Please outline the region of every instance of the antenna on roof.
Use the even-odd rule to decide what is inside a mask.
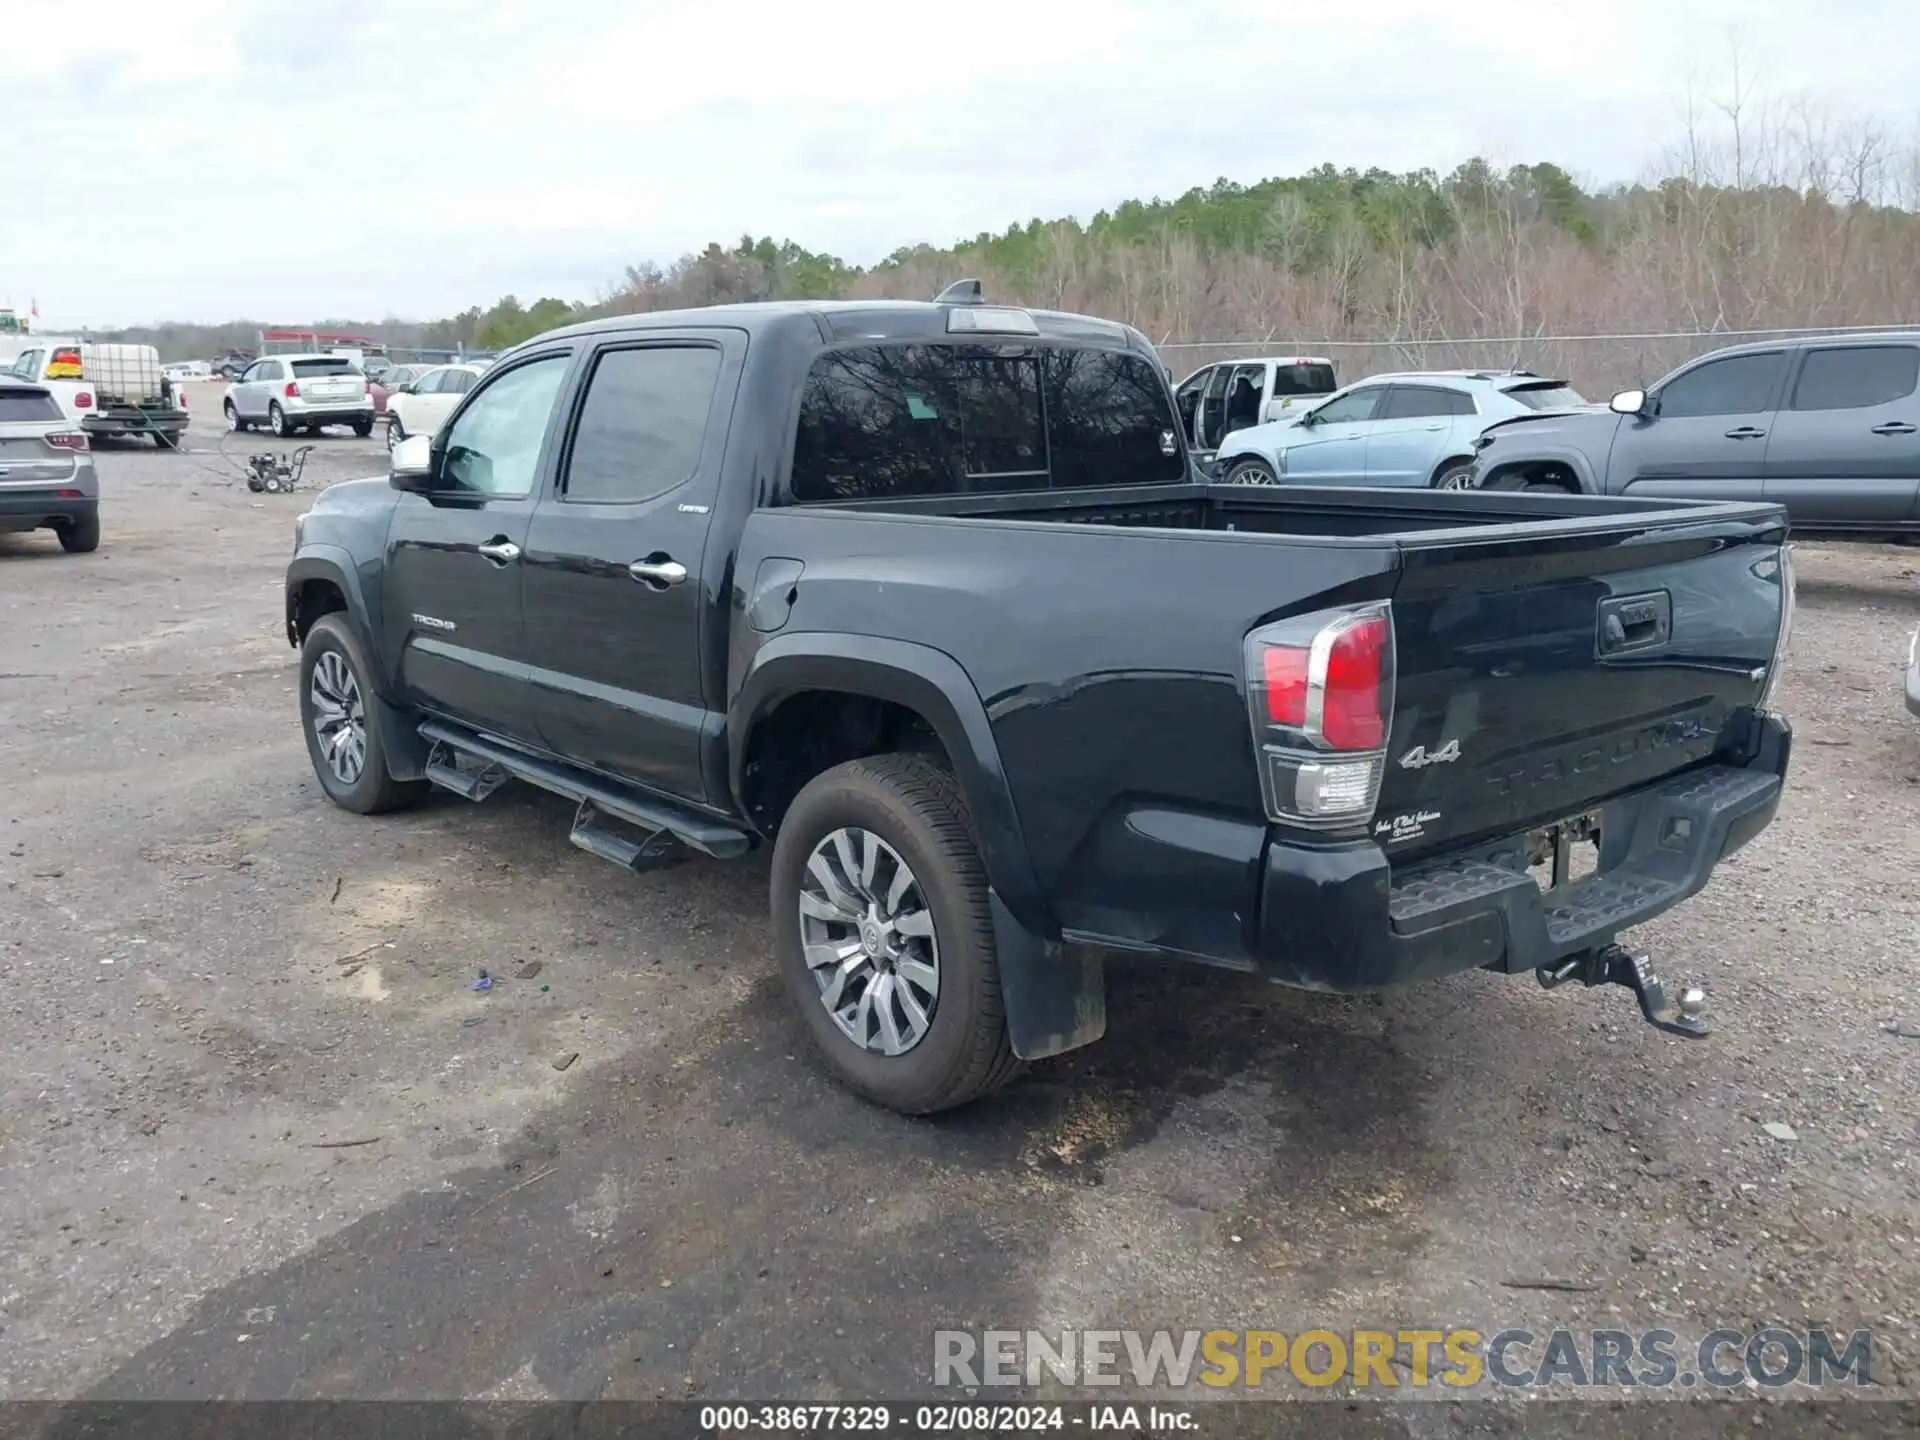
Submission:
[[[964,279],[955,282],[944,289],[935,297],[935,303],[963,305],[979,305],[985,302],[982,282],[978,279]]]

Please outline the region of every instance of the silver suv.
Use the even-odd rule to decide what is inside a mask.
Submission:
[[[100,540],[99,489],[88,437],[66,417],[52,394],[43,386],[0,377],[0,534],[50,527],[68,552],[83,553],[95,550]]]
[[[303,429],[317,433],[325,425],[350,425],[359,437],[371,436],[376,411],[366,377],[350,357],[322,354],[295,354],[264,357],[253,362],[231,386],[222,406],[230,429],[241,432],[259,424],[284,439]]]

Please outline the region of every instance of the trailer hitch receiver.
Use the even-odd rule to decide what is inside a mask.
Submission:
[[[1645,1020],[1660,1030],[1690,1038],[1705,1038],[1710,1032],[1704,1017],[1705,997],[1701,990],[1689,987],[1676,999],[1669,996],[1661,980],[1652,972],[1650,958],[1633,954],[1618,944],[1612,944],[1539,967],[1535,973],[1542,987],[1550,989],[1575,980],[1588,987],[1618,984],[1632,990]]]

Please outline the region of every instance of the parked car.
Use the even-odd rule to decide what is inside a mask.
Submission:
[[[1765,501],[1784,505],[1797,534],[1868,538],[1920,534],[1920,330],[1768,342],[1731,347],[1689,362],[1649,388],[1623,391],[1604,410],[1507,422],[1490,428],[1476,459],[1474,483],[1488,489],[1545,489],[1577,493]]]
[[[256,353],[250,350],[233,350],[209,362],[210,368],[215,377],[230,381],[237,380],[256,359]]]
[[[1920,717],[1920,628],[1917,628],[1910,642],[1905,681],[1906,704],[1910,713]]]
[[[185,390],[164,374],[155,346],[139,344],[41,340],[18,355],[7,374],[12,379],[43,385],[53,396],[72,427],[92,438],[149,437],[161,448],[179,449],[189,422]]]
[[[377,376],[369,369],[369,392],[373,400],[376,415],[386,414],[392,396],[414,382],[434,367],[425,364],[387,365]]]
[[[1778,508],[1536,496],[1216,486],[1193,469],[1158,357],[1137,330],[1107,322],[981,303],[770,303],[608,318],[547,333],[501,357],[434,437],[401,442],[388,476],[330,485],[300,520],[285,583],[285,634],[300,653],[299,716],[318,785],[342,809],[389,811],[436,785],[478,801],[516,777],[574,800],[573,843],[634,870],[770,845],[772,939],[788,991],[827,1064],[857,1091],[904,1112],[937,1111],[995,1088],[1027,1060],[1097,1040],[1106,1027],[1102,950],[1208,962],[1317,990],[1366,991],[1474,967],[1632,987],[1654,1024],[1700,1034],[1697,1004],[1675,1002],[1615,937],[1688,897],[1775,813],[1791,737],[1770,701],[1793,588]],[[1569,847],[1598,833],[1598,871],[1573,880]],[[1534,853],[1556,857],[1550,892],[1527,873]]]
[[[222,405],[229,428],[240,433],[260,424],[284,439],[304,430],[317,433],[326,425],[349,425],[359,437],[372,434],[375,410],[366,378],[349,358],[320,354],[267,356],[252,363],[227,393]]]
[[[1349,386],[1290,420],[1239,431],[1224,441],[1215,458],[1215,471],[1234,484],[1288,483],[1463,488],[1472,469],[1476,441],[1490,424],[1507,417],[1580,407],[1594,408],[1563,381],[1520,371],[1465,370],[1378,374]]]
[[[430,368],[408,385],[387,397],[387,438],[390,449],[409,436],[433,437],[467,392],[473,389],[486,368],[483,364],[463,363]]]
[[[1263,423],[1293,418],[1318,400],[1333,393],[1337,387],[1335,366],[1329,358],[1314,356],[1279,356],[1223,362],[1197,370],[1175,388],[1176,403],[1186,441],[1200,460],[1209,461],[1227,435]]]
[[[97,475],[87,435],[72,423],[49,388],[0,375],[0,533],[52,528],[64,549],[73,554],[97,549],[100,537]]]

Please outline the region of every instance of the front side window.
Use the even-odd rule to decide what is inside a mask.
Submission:
[[[563,489],[567,500],[634,504],[663,494],[689,479],[698,467],[722,352],[713,346],[664,346],[606,352],[595,364],[572,442]]]
[[[452,492],[512,499],[531,493],[540,452],[569,357],[552,354],[514,368],[500,376],[464,408],[450,428],[442,461],[443,488]]]
[[[1385,391],[1385,386],[1373,386],[1352,391],[1321,406],[1314,414],[1315,422],[1319,424],[1350,423],[1371,420]]]
[[[793,496],[804,502],[1178,481],[1186,473],[1162,374],[1142,356],[1108,351],[977,346],[905,345],[865,347],[832,353],[816,363],[804,392],[792,474]]]
[[[1793,394],[1792,409],[1799,411],[1867,408],[1891,403],[1911,396],[1920,384],[1920,347],[1909,345],[1884,345],[1817,349],[1807,353]]]
[[[1732,356],[1709,361],[1679,376],[1660,392],[1658,414],[1663,418],[1679,418],[1750,414],[1769,409],[1785,357],[1782,351]]]

